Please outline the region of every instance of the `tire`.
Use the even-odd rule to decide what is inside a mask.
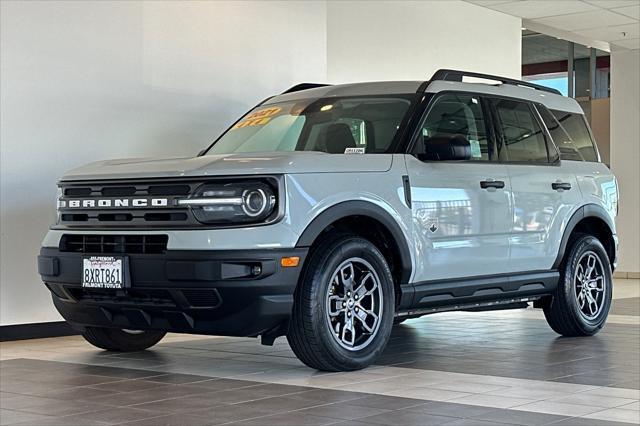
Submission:
[[[393,279],[387,261],[375,245],[363,238],[347,234],[339,234],[321,242],[312,250],[294,297],[294,306],[287,336],[287,340],[295,354],[303,363],[312,368],[325,371],[352,371],[367,367],[377,359],[386,347],[393,325],[395,302]]]
[[[141,351],[153,346],[159,342],[167,333],[159,331],[149,331],[131,332],[120,329],[116,329],[95,327],[86,327],[82,335],[88,342],[97,347],[108,351],[127,352]]]
[[[544,313],[548,323],[553,330],[561,335],[569,337],[594,335],[601,330],[605,323],[610,309],[612,296],[612,274],[608,256],[600,241],[596,237],[580,234],[573,238],[567,256],[564,260],[560,270],[560,280],[550,303],[544,307]],[[587,285],[583,285],[580,276],[584,276],[589,274]],[[591,288],[588,292],[590,296],[584,295],[585,291],[581,291],[583,287]],[[595,265],[593,269],[589,272],[589,264]],[[602,279],[592,280],[598,274]],[[597,290],[601,287],[602,291]]]

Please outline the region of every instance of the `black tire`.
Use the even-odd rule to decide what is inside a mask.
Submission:
[[[159,331],[151,331],[129,332],[120,329],[116,329],[95,327],[86,327],[82,335],[88,342],[97,347],[108,351],[127,352],[141,351],[153,346],[159,342],[167,333]]]
[[[544,312],[547,322],[554,331],[561,335],[569,337],[594,335],[603,328],[607,318],[611,304],[612,292],[612,276],[611,267],[607,253],[600,241],[596,237],[580,234],[573,238],[566,256],[560,269],[560,278],[557,289],[550,302],[544,308]],[[578,264],[588,253],[593,253],[598,260],[602,270],[604,293],[601,300],[600,310],[593,314],[593,318],[586,317],[580,307],[576,294],[575,273],[580,271]]]
[[[394,288],[392,274],[385,258],[375,245],[361,237],[345,234],[339,234],[322,241],[313,249],[307,262],[300,282],[294,296],[294,306],[287,336],[287,340],[295,354],[303,363],[312,368],[325,371],[352,371],[367,367],[377,359],[386,347],[393,324],[395,305]],[[338,341],[327,317],[327,296],[331,290],[329,286],[334,273],[344,262],[354,258],[364,259],[374,270],[379,282],[379,294],[382,301],[378,323],[377,332],[370,333],[365,347],[346,349]],[[352,321],[356,323],[354,314]]]

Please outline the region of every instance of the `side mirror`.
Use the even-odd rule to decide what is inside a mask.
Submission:
[[[422,160],[433,161],[444,161],[467,160],[471,159],[471,147],[470,143],[466,137],[460,134],[438,134],[424,139],[424,146],[425,152],[417,157]]]

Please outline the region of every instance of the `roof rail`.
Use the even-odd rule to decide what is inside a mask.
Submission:
[[[430,81],[440,80],[443,81],[462,81],[463,77],[471,77],[492,80],[498,81],[504,84],[527,87],[555,94],[561,95],[561,92],[555,89],[543,86],[525,81],[492,75],[473,72],[469,72],[460,70],[444,69],[440,69],[434,73]]]
[[[321,87],[329,86],[329,84],[311,83],[301,83],[291,87],[281,94],[285,94],[304,90]]]

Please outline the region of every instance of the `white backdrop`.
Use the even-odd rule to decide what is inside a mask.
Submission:
[[[93,160],[137,156],[171,156],[195,154],[240,114],[270,94],[277,93],[298,82],[333,82],[379,79],[425,79],[438,67],[457,67],[518,77],[520,64],[520,19],[457,1],[417,2],[257,2],[45,1],[1,2],[0,65],[1,174],[0,325],[60,320],[36,271],[36,257],[42,237],[54,217],[55,180],[67,169]]]

